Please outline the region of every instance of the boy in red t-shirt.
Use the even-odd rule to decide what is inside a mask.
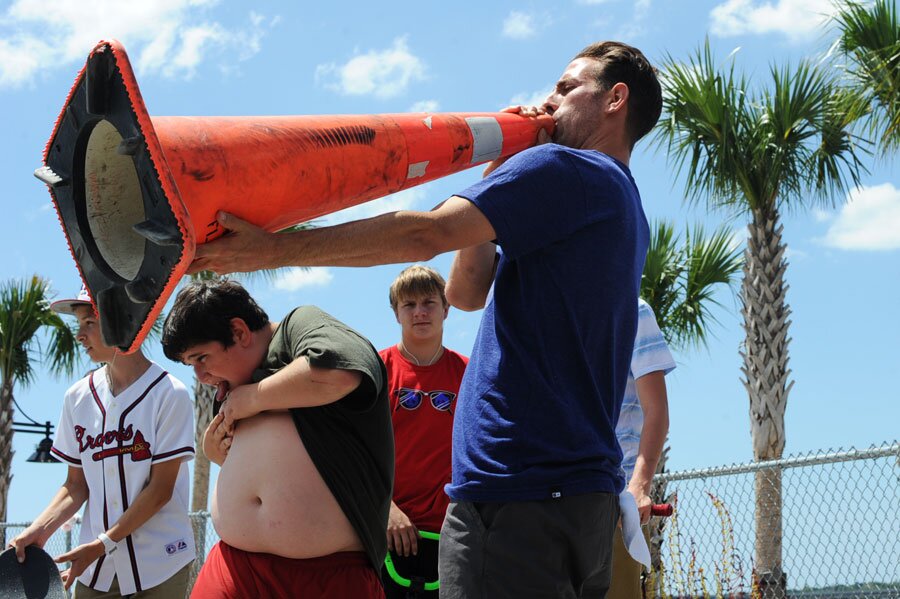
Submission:
[[[420,589],[423,583],[437,580],[437,543],[419,537],[418,530],[439,533],[449,501],[443,487],[450,482],[452,425],[457,396],[468,358],[442,346],[443,324],[449,312],[449,304],[444,293],[445,281],[434,269],[421,265],[413,265],[402,271],[390,287],[390,303],[401,329],[401,342],[379,352],[387,368],[387,377],[395,440],[395,481],[387,531],[387,544],[397,571],[413,582],[410,588],[398,586],[384,569],[383,575],[388,599],[402,599],[419,588],[418,597],[437,597],[437,591],[425,592]]]

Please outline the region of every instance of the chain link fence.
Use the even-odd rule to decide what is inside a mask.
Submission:
[[[686,597],[763,599],[769,597],[807,599],[900,599],[900,442],[867,449],[818,453],[773,461],[661,474],[654,480],[657,487],[676,507],[671,518],[651,520],[651,550],[654,555],[654,566],[645,578],[645,593],[649,598],[672,599]],[[207,511],[191,514],[198,549],[191,575],[192,584],[208,552],[218,539]],[[80,521],[76,518],[49,538],[44,550],[55,557],[78,545]],[[8,542],[29,524],[0,523],[0,531]],[[769,495],[762,503],[760,527],[762,534],[757,538],[757,489]],[[756,556],[768,552],[768,569],[757,568]],[[780,563],[771,559],[773,548],[778,546],[776,536],[781,539]],[[781,507],[781,524],[772,521],[773,508]],[[780,486],[781,494],[772,494],[772,486]]]
[[[655,519],[651,524],[654,567],[645,578],[645,595],[667,599],[676,597],[821,598],[900,598],[900,443],[896,442],[869,449],[816,453],[773,461],[662,474],[654,482],[676,509],[669,519]]]
[[[208,511],[190,513],[197,549],[197,557],[192,565],[186,598],[190,596],[190,592],[205,557],[219,538],[214,528]],[[81,522],[81,518],[78,514],[49,538],[43,549],[53,557],[63,554],[78,546]],[[4,538],[7,544],[31,523],[0,523],[0,538]]]

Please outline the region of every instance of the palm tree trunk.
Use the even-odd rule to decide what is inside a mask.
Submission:
[[[196,453],[195,458],[192,494],[192,511],[207,510],[208,504],[210,469],[210,462],[202,450],[203,435],[212,419],[212,409],[214,398],[215,388],[201,383],[195,379],[194,388],[195,405],[194,405]]]
[[[215,388],[201,383],[195,378],[194,387],[195,403],[194,407],[195,429],[195,443],[196,449],[194,463],[191,511],[195,512],[206,511],[208,507],[208,502],[210,475],[210,463],[202,449],[202,442],[204,433],[212,418]],[[194,520],[195,541],[197,549],[198,561],[202,563],[205,557],[206,535],[207,518],[199,518]]]
[[[749,396],[750,420],[754,459],[760,461],[781,458],[785,443],[784,416],[788,395],[793,383],[789,380],[788,355],[790,310],[785,297],[788,286],[783,282],[787,264],[784,258],[786,247],[782,240],[782,230],[777,209],[754,209],[749,229],[741,293],[746,338],[742,351],[744,384]],[[781,471],[776,468],[756,472],[755,541],[755,569],[761,597],[786,597],[786,578],[782,568],[782,534]]]
[[[7,509],[8,495],[12,478],[11,466],[14,453],[12,446],[13,432],[12,428],[13,414],[12,408],[13,390],[13,384],[11,380],[3,383],[0,389],[0,522],[6,523],[7,517]],[[6,529],[4,526],[0,532],[0,547],[6,548]]]

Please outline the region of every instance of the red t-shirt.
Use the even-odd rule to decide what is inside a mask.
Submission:
[[[438,362],[428,366],[418,366],[405,359],[396,345],[378,352],[386,366],[395,443],[395,476],[393,500],[419,529],[439,533],[449,501],[443,487],[450,482],[451,468],[451,444],[453,417],[456,407],[456,399],[468,358],[446,348]],[[443,405],[449,400],[450,410],[437,410],[433,404]]]

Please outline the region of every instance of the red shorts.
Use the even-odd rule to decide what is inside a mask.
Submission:
[[[237,549],[219,541],[209,553],[192,590],[191,599],[234,599],[257,598],[286,599],[316,599],[320,598],[347,599],[384,599],[384,593],[380,579],[364,552],[344,552],[308,559],[293,559],[265,553],[252,553]]]

